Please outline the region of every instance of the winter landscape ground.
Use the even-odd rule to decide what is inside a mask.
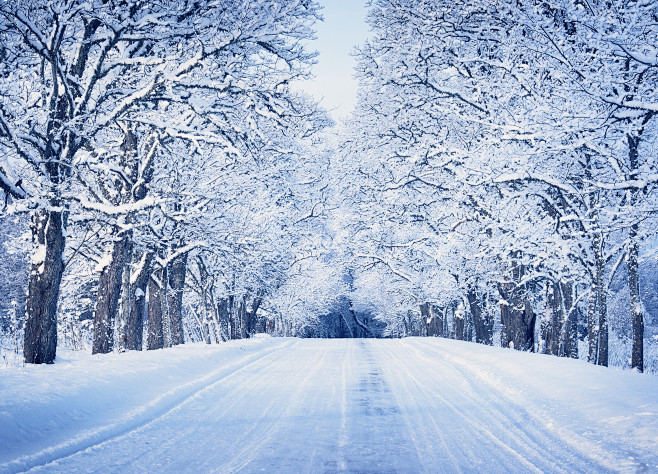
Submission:
[[[80,352],[62,352],[54,365],[6,367],[0,369],[0,472],[34,471],[57,472],[371,472],[650,472],[658,469],[658,377],[596,366],[581,361],[551,357],[439,338],[313,340],[288,338],[259,337],[215,346],[194,344],[156,351],[95,356]]]

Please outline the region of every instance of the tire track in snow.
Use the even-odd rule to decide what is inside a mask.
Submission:
[[[276,414],[275,422],[268,424],[264,416],[242,436],[244,447],[239,451],[231,456],[233,458],[218,468],[214,468],[211,472],[238,472],[253,462],[260,449],[272,441],[281,427],[296,410],[303,405],[304,399],[308,394],[309,382],[314,376],[313,367],[320,367],[329,355],[325,352],[316,352],[316,357],[305,361],[305,370],[299,370],[294,385],[296,389],[292,397],[288,399],[283,404],[281,399],[271,398],[267,413],[273,412],[275,408],[284,407],[283,411]]]
[[[49,464],[104,443],[109,440],[123,436],[148,424],[176,408],[210,385],[220,382],[255,363],[291,345],[296,341],[286,341],[273,347],[265,349],[233,361],[229,364],[221,367],[202,377],[171,389],[148,403],[133,410],[116,422],[105,426],[86,431],[65,442],[44,449],[36,453],[20,457],[0,465],[0,473],[6,473],[26,471],[33,468]]]
[[[521,469],[530,471],[571,472],[575,470],[587,471],[594,467],[589,461],[581,459],[573,452],[565,451],[565,446],[535,427],[529,414],[521,407],[511,405],[510,401],[481,386],[473,387],[471,381],[451,364],[446,362],[440,371],[432,370],[441,359],[431,358],[405,340],[402,344],[407,357],[388,358],[389,377],[397,381],[395,388],[411,431],[417,430],[419,423],[430,421],[433,432],[441,438],[444,455],[450,460],[452,466],[445,471],[477,469]],[[420,454],[425,453],[426,464],[435,468],[443,464],[436,459],[430,460],[426,458],[436,457],[436,448],[428,439],[428,429],[420,430],[420,436],[414,436],[414,440],[419,443]],[[424,404],[438,408],[442,407],[444,411],[424,410],[423,420],[409,408],[407,400],[422,400]],[[420,373],[419,366],[424,370]]]
[[[536,406],[532,406],[532,410],[513,399],[512,395],[520,395],[520,390],[508,386],[503,388],[503,384],[494,374],[486,373],[485,369],[459,357],[445,349],[424,341],[421,348],[408,345],[422,357],[426,359],[429,354],[433,354],[470,375],[463,380],[470,385],[474,394],[484,403],[489,403],[500,417],[513,418],[519,434],[529,437],[533,434],[537,439],[531,440],[539,451],[546,450],[547,445],[556,449],[552,450],[568,457],[561,462],[563,472],[573,472],[576,465],[583,472],[595,470],[599,472],[634,471],[647,471],[646,465],[631,461],[634,453],[622,452],[613,453],[600,445],[570,430],[554,420],[550,414]],[[482,391],[483,385],[488,388],[486,400],[477,391]],[[523,380],[515,380],[515,383],[523,384]],[[524,393],[525,398],[531,396]],[[423,351],[427,351],[423,357]]]

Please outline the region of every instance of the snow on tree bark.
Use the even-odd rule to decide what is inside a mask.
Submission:
[[[32,219],[33,255],[28,283],[28,293],[26,307],[26,316],[23,354],[25,362],[37,364],[45,363],[50,364],[54,362],[56,356],[57,338],[57,304],[64,263],[63,262],[65,239],[63,231],[63,213],[59,211],[40,210],[34,213]]]

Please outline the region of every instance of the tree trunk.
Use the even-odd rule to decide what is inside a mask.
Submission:
[[[643,310],[640,295],[638,267],[639,245],[636,240],[638,228],[637,223],[629,229],[629,243],[627,251],[627,260],[628,278],[630,302],[630,312],[632,320],[632,348],[631,367],[643,373],[643,341],[644,331]]]
[[[171,338],[171,324],[169,308],[169,302],[170,298],[169,289],[169,265],[167,265],[162,268],[162,274],[160,280],[162,286],[161,291],[161,302],[162,308],[161,312],[162,316],[163,336],[163,341],[164,347],[172,347]]]
[[[130,308],[132,296],[130,287],[131,267],[133,256],[132,236],[129,237],[131,242],[127,250],[124,267],[122,274],[121,289],[121,295],[118,325],[118,335],[119,351],[126,351],[127,339],[127,324],[130,313]]]
[[[128,318],[126,322],[126,350],[142,350],[143,340],[143,331],[144,317],[146,309],[146,296],[147,286],[151,272],[151,264],[153,257],[152,252],[145,251],[141,254],[137,265],[131,265],[129,311]]]
[[[564,345],[562,353],[563,356],[578,359],[578,316],[577,309],[573,306],[574,302],[573,287],[572,283],[560,283],[560,287],[562,298],[564,311],[566,312],[566,318],[564,332]]]
[[[221,333],[222,341],[226,341],[230,336],[229,310],[228,306],[229,302],[228,298],[224,298],[219,300],[217,307],[218,308],[217,312],[219,321],[221,326]]]
[[[424,303],[419,306],[420,312],[420,318],[421,336],[430,336],[430,328],[429,330],[430,322],[430,303]]]
[[[436,305],[430,304],[429,308],[430,322],[428,329],[428,334],[435,337],[443,335],[443,327],[442,314],[440,310]]]
[[[457,312],[458,311],[453,311],[454,322],[455,332],[455,340],[464,340],[465,332],[465,319],[464,315]]]
[[[209,315],[207,291],[205,287],[202,294],[203,302],[203,317],[202,328],[203,332],[204,340],[207,345],[212,343],[210,335]]]
[[[171,290],[171,297],[169,303],[169,307],[171,330],[172,345],[184,344],[184,337],[182,317],[182,304],[187,266],[187,253],[185,253],[174,259],[171,263],[169,274],[169,283]]]
[[[109,262],[102,270],[99,279],[96,307],[94,319],[94,330],[92,354],[102,354],[111,352],[113,348],[114,324],[117,313],[123,273],[127,257],[131,243],[128,235],[124,235],[121,239],[113,243]]]
[[[237,330],[236,325],[236,304],[234,295],[230,295],[228,299],[229,299],[228,307],[229,315],[230,335],[230,339],[233,340],[238,338]]]
[[[596,310],[597,290],[596,283],[591,286],[588,302],[587,312],[588,334],[588,362],[595,364],[598,352],[597,346],[598,338],[598,332],[596,328]]]
[[[524,267],[517,261],[521,256],[520,252],[512,252],[511,281],[498,283],[498,290],[503,300],[501,304],[501,346],[506,347],[512,347],[517,350],[534,350],[534,330],[536,317],[529,302],[525,296],[526,290],[525,286],[519,284],[524,274]]]
[[[544,353],[550,355],[560,355],[560,336],[562,328],[563,314],[563,305],[560,291],[559,282],[548,281],[546,285],[546,309],[544,317],[541,323],[542,336],[545,342]]]
[[[643,309],[640,296],[638,263],[639,245],[637,238],[639,227],[639,223],[634,223],[629,229],[627,255],[627,262],[630,304],[630,312],[632,323],[632,346],[631,367],[643,373],[643,342],[644,332]],[[639,146],[645,126],[650,119],[649,114],[643,121],[642,128],[635,134],[627,134],[630,171],[629,180],[634,180],[638,178],[639,158]],[[644,191],[636,190],[631,192],[630,206],[634,206],[639,198],[639,193]]]
[[[239,328],[239,336],[242,340],[247,337],[246,328],[247,306],[246,299],[247,299],[246,295],[242,295],[244,296],[239,300],[237,313],[238,315],[237,319],[239,322],[240,327]]]
[[[247,337],[251,337],[255,333],[256,329],[257,317],[257,312],[262,302],[262,293],[259,291],[252,301],[251,310],[247,312],[246,316],[247,320],[246,329]],[[245,307],[246,309],[246,302]]]
[[[164,343],[162,305],[162,285],[161,287],[163,272],[161,268],[153,272],[149,280],[148,287],[147,325],[147,350],[163,349]]]
[[[601,240],[597,243],[596,262],[597,299],[598,307],[598,347],[597,364],[603,366],[608,366],[608,332],[607,309],[607,286],[605,280],[604,270],[603,245]]]
[[[487,345],[493,345],[493,330],[494,320],[483,313],[485,302],[485,297],[479,297],[474,288],[470,288],[467,293],[467,297],[469,305],[470,311],[474,326],[476,338],[476,342]]]
[[[28,285],[28,293],[26,305],[26,318],[24,336],[24,362],[38,364],[45,363],[49,364],[53,363],[56,356],[57,334],[57,305],[61,280],[64,267],[63,260],[65,241],[63,230],[63,216],[61,212],[42,210],[35,212],[32,219],[32,238],[34,247],[31,268]]]

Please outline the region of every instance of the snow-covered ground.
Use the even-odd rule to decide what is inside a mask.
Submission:
[[[658,377],[592,366],[586,363],[443,339],[411,338],[400,340],[302,340],[265,337],[213,346],[191,345],[158,351],[97,356],[73,352],[63,353],[54,365],[0,368],[0,473],[31,469],[52,472],[96,471],[101,472],[369,472],[542,471],[547,472],[658,471]]]

